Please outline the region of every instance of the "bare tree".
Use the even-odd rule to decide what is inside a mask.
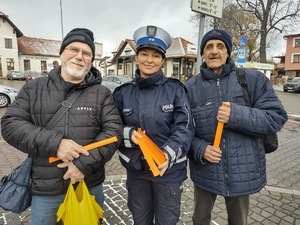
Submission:
[[[214,19],[212,26],[214,28],[224,28],[232,34],[234,46],[237,46],[237,39],[241,34],[245,34],[248,38],[248,54],[247,61],[258,61],[262,63],[267,63],[267,56],[266,52],[268,48],[271,48],[277,44],[282,33],[292,33],[299,29],[300,19],[300,0],[224,0],[223,15],[222,19]],[[198,13],[191,16],[191,22],[192,22],[198,25],[199,19],[199,15]]]
[[[300,12],[300,0],[236,0],[237,4],[246,12],[253,14],[259,22],[260,30],[260,45],[259,52],[260,62],[264,64],[267,60],[266,57],[267,39],[267,35],[272,32],[274,33],[278,32],[282,33],[286,31],[286,29],[294,24],[299,20]]]
[[[237,53],[238,40],[241,35],[247,36],[248,43],[247,46],[247,61],[256,61],[258,57],[258,50],[257,39],[259,35],[257,23],[255,18],[252,13],[245,12],[235,3],[228,2],[224,2],[223,15],[221,19],[214,18],[211,22],[210,26],[215,29],[219,28],[223,29],[227,31],[232,35],[233,39],[233,43],[232,58],[235,60],[237,56],[235,53]],[[199,19],[200,17],[198,13],[196,13],[191,17],[190,21],[194,23],[195,25],[199,25]]]
[[[237,4],[230,3],[225,5],[223,11],[223,15],[222,19],[215,19],[213,27],[218,28],[222,28],[228,31],[233,37],[233,52],[236,52],[238,44],[238,40],[241,35],[245,35],[247,38],[247,51],[248,49],[247,57],[247,61],[256,61],[258,57],[258,50],[257,39],[259,35],[256,19],[252,13],[248,13],[243,11]],[[232,58],[235,59],[236,55],[232,55]]]

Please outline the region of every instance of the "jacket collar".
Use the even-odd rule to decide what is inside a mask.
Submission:
[[[148,78],[142,78],[140,75],[140,69],[136,70],[135,79],[136,77],[136,85],[140,88],[145,88],[157,85],[164,83],[166,79],[164,75],[163,74],[162,70],[160,68],[156,73],[152,75]]]
[[[218,77],[218,75],[214,73],[214,71],[212,69],[208,68],[206,62],[203,62],[200,69],[200,72],[204,79],[210,80],[211,79],[217,79]],[[229,57],[228,57],[226,62],[227,63],[222,65],[222,73],[220,77],[226,76],[230,74],[230,72],[234,70],[235,68],[235,64],[231,58]]]

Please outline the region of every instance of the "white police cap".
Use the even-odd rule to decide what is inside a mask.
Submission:
[[[146,48],[146,47],[155,49],[165,54],[167,49],[169,48],[172,42],[172,38],[171,38],[170,34],[163,29],[155,26],[150,25],[139,28],[135,31],[133,35],[133,38],[136,44],[137,50],[141,49],[142,48]]]

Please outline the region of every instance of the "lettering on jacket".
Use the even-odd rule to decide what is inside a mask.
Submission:
[[[169,104],[161,106],[162,110],[162,111],[167,112],[171,112],[175,109],[174,108],[173,104]]]
[[[95,111],[95,109],[91,107],[81,106],[83,107],[78,106],[80,107],[76,107],[75,110],[80,111]]]

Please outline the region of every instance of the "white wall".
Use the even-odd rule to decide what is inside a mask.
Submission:
[[[6,78],[7,72],[7,63],[6,63],[8,58],[13,58],[14,64],[14,68],[15,70],[19,70],[18,51],[17,38],[13,28],[8,22],[2,19],[0,21],[0,55],[2,67],[2,76]],[[5,38],[12,39],[12,49],[6,49],[5,46]]]

